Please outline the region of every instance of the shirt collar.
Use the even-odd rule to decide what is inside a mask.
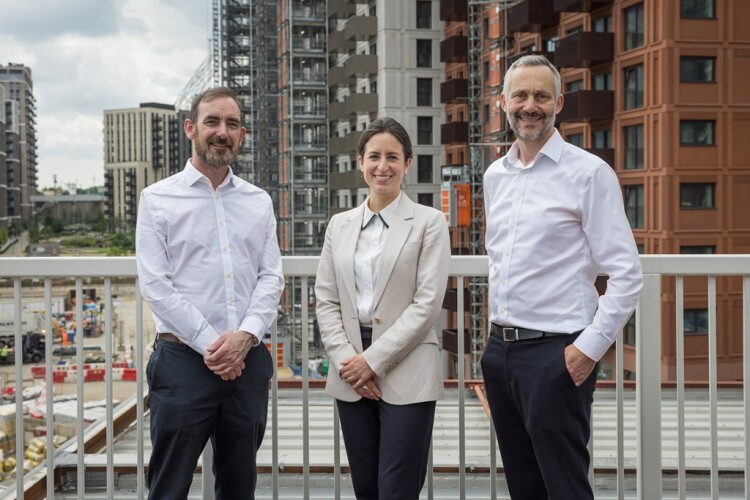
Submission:
[[[372,219],[374,217],[379,215],[387,229],[390,225],[390,221],[392,221],[400,200],[404,192],[400,192],[398,196],[387,206],[381,210],[379,214],[375,213],[368,208],[369,196],[364,205],[364,209],[362,229],[368,226]]]
[[[533,166],[539,158],[540,155],[544,155],[552,160],[556,163],[560,161],[565,142],[557,129],[554,127],[554,132],[542,147],[534,161],[529,165]],[[519,169],[523,168],[518,157],[518,140],[516,140],[511,147],[506,156],[505,165],[507,167],[512,166]]]
[[[183,171],[186,181],[189,186],[192,186],[203,179],[210,184],[210,182],[192,163],[192,157],[187,162],[184,170]],[[233,186],[235,183],[235,177],[232,169],[230,165],[227,175],[219,186],[221,188],[231,183]]]

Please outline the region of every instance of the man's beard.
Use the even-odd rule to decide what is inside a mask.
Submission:
[[[233,148],[230,141],[214,139],[206,143],[205,142],[205,147],[198,140],[196,143],[196,154],[201,160],[211,167],[218,169],[230,165],[236,161],[238,154],[238,149]],[[209,146],[213,144],[226,146],[225,152],[221,154],[214,152]]]
[[[556,115],[554,112],[549,115],[542,113],[531,113],[519,112],[514,115],[508,115],[510,125],[517,138],[524,141],[535,142],[547,137],[547,136],[554,126]],[[519,119],[525,117],[537,118],[542,117],[539,128],[530,130],[523,127],[524,122]]]

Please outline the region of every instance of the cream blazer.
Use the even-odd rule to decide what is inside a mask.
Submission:
[[[441,309],[447,283],[450,261],[450,240],[445,216],[436,209],[417,204],[404,195],[399,202],[386,233],[374,294],[372,346],[364,353],[364,358],[375,373],[374,381],[386,402],[399,405],[436,400],[443,397],[443,380],[437,335],[434,326]],[[355,401],[361,398],[339,375],[342,361],[362,351],[354,273],[354,257],[363,219],[364,204],[334,216],[329,223],[316,277],[315,291],[317,303],[316,312],[321,335],[330,363],[325,393],[344,401]]]

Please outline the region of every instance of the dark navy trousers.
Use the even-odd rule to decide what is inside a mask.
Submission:
[[[577,388],[567,370],[564,358],[564,349],[578,337],[573,334],[507,343],[491,335],[481,361],[486,391],[499,444],[508,487],[512,500],[593,500],[593,493],[588,478],[590,458],[587,446],[590,436],[590,418],[596,379],[596,370]]]
[[[190,347],[158,340],[147,365],[147,379],[149,387],[150,428],[152,451],[148,469],[149,500],[182,500],[187,498],[197,462],[207,442],[211,440],[214,455],[215,495],[218,500],[251,500],[255,498],[256,474],[256,453],[261,445],[265,432],[268,403],[268,384],[273,372],[273,364],[270,354],[263,344],[252,348],[245,359],[245,369],[239,377],[232,381],[224,381],[205,366],[202,356]]]

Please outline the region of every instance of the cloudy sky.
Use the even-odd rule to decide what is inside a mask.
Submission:
[[[21,63],[31,68],[37,107],[38,157],[38,187],[52,186],[54,174],[59,185],[76,182],[80,187],[103,184],[103,110],[136,107],[142,102],[159,102],[171,104],[208,54],[211,0],[0,0],[0,64]]]

